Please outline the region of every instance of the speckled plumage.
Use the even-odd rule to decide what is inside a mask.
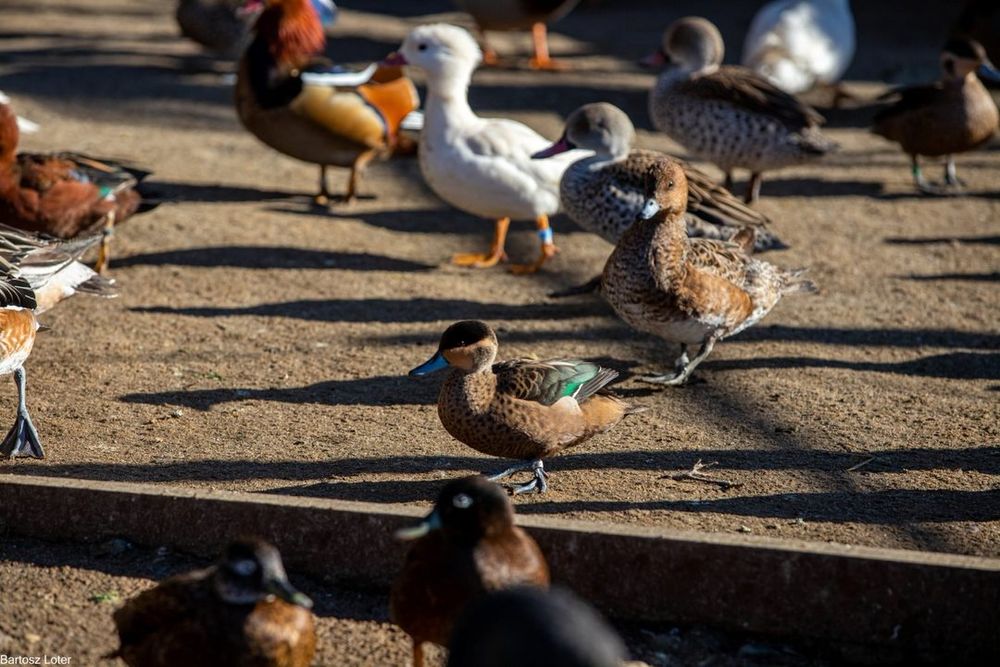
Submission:
[[[660,209],[653,217],[636,221],[625,233],[606,264],[600,289],[616,313],[632,327],[675,343],[707,345],[706,355],[715,341],[733,335],[754,324],[770,311],[784,294],[815,289],[799,272],[789,272],[747,255],[736,244],[688,237],[683,219],[686,197],[683,172],[679,165],[674,164],[651,177],[653,184],[647,192],[648,199],[659,203]]]

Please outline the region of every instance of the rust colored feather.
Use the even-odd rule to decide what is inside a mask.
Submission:
[[[299,69],[308,64],[313,57],[325,48],[325,36],[320,19],[308,0],[279,0],[270,4],[259,17],[255,25],[257,35],[265,39],[272,57],[280,64],[288,68]]]

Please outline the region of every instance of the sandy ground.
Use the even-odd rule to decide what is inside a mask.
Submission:
[[[561,255],[538,277],[515,277],[501,270],[467,271],[447,265],[451,253],[486,247],[491,224],[452,210],[425,188],[413,158],[375,164],[364,181],[362,202],[321,212],[308,206],[317,170],[277,155],[240,129],[222,73],[228,69],[177,37],[169,3],[119,0],[7,0],[0,9],[0,86],[43,130],[21,142],[27,150],[69,149],[132,159],[155,170],[149,187],[167,202],[119,229],[112,271],[123,291],[119,300],[72,299],[44,319],[54,329],[40,338],[29,362],[29,403],[49,458],[0,464],[2,472],[145,482],[426,506],[446,478],[503,466],[466,448],[443,432],[433,407],[440,378],[412,382],[404,373],[433,353],[440,332],[455,319],[481,318],[498,327],[502,357],[530,355],[595,358],[623,372],[620,393],[651,409],[602,436],[550,461],[551,493],[517,499],[518,511],[584,519],[1000,556],[1000,401],[1000,297],[996,288],[1000,264],[1000,153],[996,143],[958,160],[970,196],[935,200],[914,196],[905,156],[865,131],[870,111],[829,111],[829,132],[843,150],[822,164],[785,170],[767,178],[760,205],[791,249],[767,256],[781,266],[810,268],[823,293],[785,300],[761,325],[719,346],[688,387],[659,392],[628,378],[668,367],[676,351],[657,339],[633,333],[596,298],[549,301],[547,291],[581,282],[598,272],[610,248],[561,217],[553,222]],[[574,71],[557,75],[508,70],[477,73],[471,95],[474,109],[520,119],[554,139],[565,115],[586,101],[611,100],[636,119],[642,147],[678,150],[651,130],[644,106],[652,76],[631,64],[657,43],[660,29],[676,16],[697,12],[719,21],[733,60],[754,3],[630,1],[584,5],[554,29],[553,50],[575,64]],[[854,91],[874,96],[885,84],[931,78],[949,18],[930,11],[895,12],[891,2],[857,6],[861,47],[849,75]],[[451,11],[448,2],[348,2],[328,50],[338,62],[362,62],[393,50],[409,27]],[[669,479],[698,460],[717,461],[716,475],[735,484],[727,487]],[[535,256],[534,236],[528,223],[518,223],[508,248],[514,259]],[[526,53],[526,36],[497,37],[500,51]],[[15,394],[8,384],[0,414],[14,414]]]

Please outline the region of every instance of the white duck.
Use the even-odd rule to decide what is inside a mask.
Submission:
[[[533,154],[549,146],[551,142],[523,124],[507,119],[486,119],[478,117],[468,105],[467,94],[472,74],[483,57],[475,40],[465,29],[445,24],[418,26],[406,37],[398,53],[388,59],[390,64],[407,64],[422,70],[426,75],[428,89],[419,154],[422,173],[430,188],[446,202],[468,213],[496,220],[494,241],[488,253],[464,253],[453,256],[453,262],[463,266],[492,267],[505,257],[504,246],[510,219],[535,219],[541,243],[541,254],[534,263],[510,267],[516,273],[530,273],[538,270],[556,251],[548,218],[558,212],[560,203],[559,186],[563,172],[574,162],[590,154],[585,151],[571,151],[550,160],[531,160]]]
[[[779,88],[791,94],[801,93],[819,85],[833,87],[837,85],[855,54],[855,25],[849,0],[776,0],[763,6],[752,20],[744,45],[742,64],[752,69]],[[838,99],[845,94],[838,89]]]

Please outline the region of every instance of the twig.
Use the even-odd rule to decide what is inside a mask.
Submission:
[[[876,460],[876,456],[873,456],[857,464],[846,469],[846,472],[851,472],[859,469],[863,467]]]
[[[718,485],[725,490],[730,488],[742,486],[742,483],[735,482],[728,480],[715,478],[702,471],[708,468],[717,465],[717,461],[707,463],[703,463],[701,459],[698,459],[691,469],[668,476],[672,479],[678,481],[688,480],[714,484]]]

